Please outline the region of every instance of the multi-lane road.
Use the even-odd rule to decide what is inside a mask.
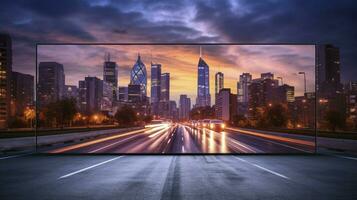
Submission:
[[[139,154],[142,153],[169,154],[192,153],[196,154],[203,153],[221,154],[230,153],[309,153],[314,152],[315,148],[314,138],[294,135],[290,134],[273,133],[264,131],[241,129],[233,128],[228,128],[223,131],[218,132],[204,128],[193,128],[184,124],[168,123],[164,124],[149,125],[141,129],[125,132],[115,133],[89,140],[85,140],[75,143],[71,143],[42,150],[43,152],[54,153],[127,153]]]
[[[340,156],[316,155],[243,155],[237,156],[225,155],[163,156],[148,155],[144,156],[96,155],[54,155],[50,156],[41,154],[16,157],[0,157],[0,199],[4,200],[29,199],[106,199],[145,200],[186,199],[225,200],[250,199],[305,200],[328,199],[348,200],[357,199],[357,158]]]
[[[345,154],[251,155],[194,155],[188,156],[180,155],[107,155],[75,154],[80,153],[173,153],[181,154],[190,153],[291,153],[312,152],[314,148],[313,140],[308,137],[254,130],[228,128],[222,132],[216,132],[205,128],[195,129],[183,124],[165,124],[149,126],[141,129],[135,129],[125,132],[119,132],[75,143],[62,144],[39,148],[41,152],[55,153],[50,155],[46,154],[0,155],[0,199],[146,199],[215,199],[219,200],[232,199],[306,199],[357,199],[357,157]]]

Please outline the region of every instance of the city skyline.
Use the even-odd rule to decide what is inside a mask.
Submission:
[[[199,60],[199,45],[190,46],[188,45],[174,45],[174,47],[168,47],[164,45],[155,45],[151,47],[147,45],[132,45],[128,46],[108,45],[104,46],[100,45],[63,45],[39,46],[38,55],[38,62],[55,60],[64,65],[66,77],[66,85],[79,85],[77,80],[89,75],[99,77],[103,77],[103,64],[104,60],[103,56],[110,52],[112,62],[117,62],[119,81],[118,86],[126,86],[130,81],[130,72],[137,58],[139,52],[147,71],[147,96],[150,96],[151,87],[151,62],[161,64],[171,75],[171,98],[178,102],[180,94],[187,94],[189,98],[195,100],[197,93],[196,85],[197,79],[197,64]],[[306,71],[307,75],[307,87],[310,92],[314,92],[314,46],[298,45],[242,45],[228,46],[226,50],[224,45],[210,45],[206,46],[202,45],[202,56],[210,67],[210,93],[215,95],[214,79],[215,73],[221,70],[225,75],[225,87],[231,88],[233,92],[236,91],[236,85],[239,80],[239,75],[245,72],[251,73],[255,77],[259,77],[261,73],[271,72],[278,76],[285,77],[287,84],[295,85],[296,95],[303,95],[303,84],[302,77],[298,75],[298,71]],[[294,68],[294,70],[284,71],[284,67]],[[231,52],[229,57],[223,57],[227,52]],[[211,95],[211,102],[214,102],[215,96]],[[218,51],[222,57],[216,56]]]

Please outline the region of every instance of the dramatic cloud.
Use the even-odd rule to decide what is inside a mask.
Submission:
[[[341,51],[341,62],[342,80],[346,81],[355,79],[357,72],[355,65],[357,61],[357,28],[354,21],[357,17],[357,3],[352,0],[288,0],[259,0],[255,1],[247,0],[220,0],[210,1],[206,0],[194,1],[187,0],[177,1],[146,0],[142,1],[130,0],[113,1],[107,0],[64,0],[60,1],[52,0],[43,1],[37,0],[6,0],[1,2],[0,13],[0,32],[9,32],[13,38],[14,54],[14,70],[34,74],[35,65],[35,45],[39,42],[177,42],[239,42],[250,43],[273,42],[286,43],[331,43],[339,47]],[[236,62],[237,52],[233,49],[228,52],[220,48],[211,50],[230,56],[225,61],[228,67],[233,67]],[[288,53],[271,58],[277,62],[288,64],[296,55]],[[240,57],[260,54],[259,50],[244,49],[240,48]],[[304,69],[308,69],[302,56],[297,64]],[[212,51],[208,49],[206,53],[209,55]],[[234,74],[234,75],[238,80],[238,74]],[[123,73],[129,70],[124,68]]]

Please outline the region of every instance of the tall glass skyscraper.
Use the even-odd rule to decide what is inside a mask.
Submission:
[[[151,67],[151,103],[157,103],[160,101],[161,85],[161,64],[153,64],[152,62]]]
[[[12,57],[12,41],[10,36],[5,34],[0,34],[0,129],[2,128],[6,128],[8,125],[8,123],[10,115],[10,107],[11,95],[10,91],[11,87]]]
[[[170,73],[165,73],[161,74],[161,91],[160,100],[164,102],[168,102],[170,99]]]
[[[141,92],[142,96],[146,97],[147,95],[147,75],[146,68],[144,64],[141,60],[140,54],[139,53],[137,60],[132,69],[131,72],[130,76],[131,78],[130,84],[133,85],[140,85],[141,87]]]
[[[196,107],[200,107],[209,106],[211,105],[211,98],[209,88],[209,67],[207,63],[203,60],[201,56],[200,56],[198,64],[198,85],[197,90]]]
[[[249,73],[242,73],[239,77],[239,82],[237,84],[237,90],[238,102],[243,103],[247,103],[249,99],[249,93],[248,95],[249,90],[248,89],[250,84],[252,80],[252,75]]]
[[[224,86],[224,74],[221,72],[217,72],[215,75],[215,94],[217,95],[219,92]]]
[[[103,80],[106,82],[111,84],[112,85],[113,97],[116,101],[118,98],[118,76],[118,67],[116,63],[117,62],[110,61],[110,54],[107,54],[103,66]]]
[[[217,72],[215,75],[215,104],[217,104],[217,95],[219,94],[220,90],[224,88],[224,74],[221,72]]]

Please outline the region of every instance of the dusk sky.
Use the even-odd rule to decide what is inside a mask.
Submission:
[[[63,64],[66,76],[66,84],[78,85],[78,80],[83,80],[85,76],[96,76],[102,79],[103,75],[103,70],[104,54],[108,52],[111,56],[111,61],[116,61],[119,66],[119,86],[127,86],[130,81],[130,71],[136,61],[139,52],[146,67],[148,74],[148,94],[150,94],[150,62],[162,64],[162,72],[170,72],[170,87],[171,99],[178,100],[180,94],[188,94],[194,102],[197,91],[197,67],[199,56],[199,45],[116,45],[38,45],[38,62],[47,61],[55,61]],[[231,89],[233,93],[236,93],[236,84],[240,74],[244,72],[248,72],[252,74],[254,78],[260,78],[260,73],[269,72],[275,73],[275,77],[283,77],[284,83],[295,86],[296,95],[302,95],[304,90],[303,83],[303,77],[296,74],[300,71],[306,72],[307,76],[308,91],[314,91],[314,74],[315,54],[313,45],[207,45],[202,47],[202,57],[210,67],[210,90],[212,98],[214,99],[214,76],[216,72],[220,71],[224,73],[225,77],[225,82],[224,86]]]
[[[45,1],[6,0],[1,2],[0,11],[0,32],[7,32],[12,36],[14,53],[13,64],[14,70],[34,74],[35,68],[35,43],[40,42],[48,42],[52,43],[61,42],[165,42],[207,42],[280,43],[330,43],[340,48],[341,54],[341,69],[343,81],[356,80],[357,70],[357,27],[355,22],[357,5],[356,1],[338,0],[258,0],[254,1],[248,0],[191,1],[186,0],[178,1],[137,1],[133,0],[111,1],[107,0],[85,1],[81,0]],[[223,65],[208,57],[207,61],[211,68],[211,75],[220,67],[225,67],[236,70],[235,66],[243,69],[250,65],[243,63],[236,65],[228,62]],[[120,66],[132,66],[135,59],[130,57],[130,61],[121,62],[119,54],[113,54]],[[236,79],[241,71],[237,68],[236,74],[226,73],[227,78]],[[268,71],[272,71],[276,66],[258,64]],[[69,67],[65,74],[71,74],[80,68]],[[171,65],[164,66],[164,71],[176,67]],[[147,67],[150,63],[147,56],[143,53]],[[191,59],[190,64],[197,65],[197,59]],[[282,55],[286,59],[290,54],[286,52]],[[101,65],[99,61],[94,61],[92,65]],[[298,56],[306,56],[308,51]],[[122,68],[123,73],[129,68]],[[296,72],[290,71],[285,73],[292,74]],[[257,68],[248,71],[253,73]],[[295,69],[289,65],[289,70]],[[213,78],[210,84],[213,88]],[[102,54],[95,55],[102,58]]]

